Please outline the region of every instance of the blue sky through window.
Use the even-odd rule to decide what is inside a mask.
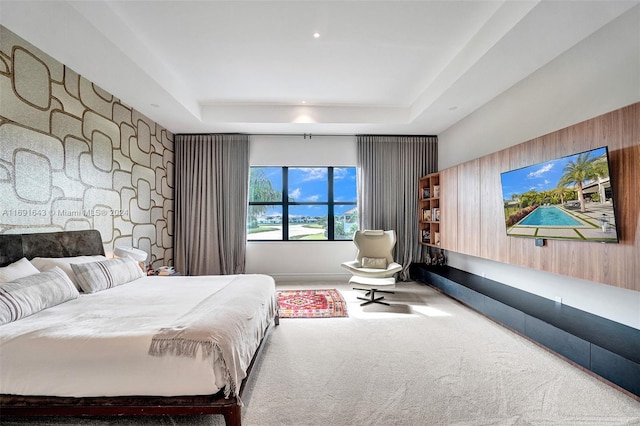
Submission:
[[[290,167],[288,174],[288,195],[290,200],[298,203],[315,202],[328,202],[328,169],[324,167]],[[357,202],[356,167],[334,167],[334,202]],[[272,186],[274,190],[282,191],[282,167],[261,167]],[[327,212],[326,206],[302,205],[297,207],[291,213],[292,215],[315,216],[326,216]],[[281,208],[270,208],[264,213],[268,215],[281,215]],[[355,208],[349,205],[348,209]]]
[[[291,201],[300,202],[326,202],[328,199],[328,181],[327,168],[289,168],[289,191],[288,195]]]
[[[352,167],[346,168],[334,168],[334,202],[357,202],[356,168]]]

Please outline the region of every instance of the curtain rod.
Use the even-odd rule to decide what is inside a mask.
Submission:
[[[303,134],[295,133],[250,133],[249,136],[302,136],[305,140],[307,137],[311,140],[313,136],[322,137],[340,137],[357,136],[354,134],[323,134],[301,133]]]
[[[174,135],[211,135],[215,134],[222,135],[236,135],[259,136],[302,136],[305,140],[307,137],[311,140],[313,136],[320,137],[335,137],[358,136],[367,136],[390,137],[437,137],[437,135],[413,134],[327,134],[305,133],[177,133]]]

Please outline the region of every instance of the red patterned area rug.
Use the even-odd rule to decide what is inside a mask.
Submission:
[[[319,318],[348,317],[346,302],[338,290],[334,289],[324,289],[320,290],[278,290],[279,314],[280,318]]]

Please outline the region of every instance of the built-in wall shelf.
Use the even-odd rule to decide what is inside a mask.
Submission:
[[[440,199],[441,190],[439,173],[434,173],[421,177],[418,182],[419,186],[419,231],[420,243],[427,246],[437,247],[441,247],[441,222]]]

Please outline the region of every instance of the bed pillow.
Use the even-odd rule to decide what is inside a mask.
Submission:
[[[40,271],[34,266],[24,257],[19,260],[4,267],[0,267],[0,283],[10,282],[23,277],[40,273]]]
[[[56,305],[78,297],[79,293],[66,274],[59,268],[55,267],[52,270],[31,275],[0,284],[0,325],[15,321]]]
[[[124,284],[144,276],[144,274],[138,263],[134,259],[119,258],[96,262],[76,264],[72,263],[71,267],[74,272],[81,289],[86,293],[92,293]]]
[[[386,269],[387,267],[387,259],[385,258],[378,258],[362,257],[361,261],[362,267],[366,268],[379,269]]]
[[[79,256],[73,257],[51,258],[36,257],[30,261],[39,271],[43,272],[51,269],[56,266],[63,270],[74,284],[79,291],[81,288],[70,265],[72,263],[83,263],[100,261],[108,259],[102,255],[95,255],[93,256]]]

